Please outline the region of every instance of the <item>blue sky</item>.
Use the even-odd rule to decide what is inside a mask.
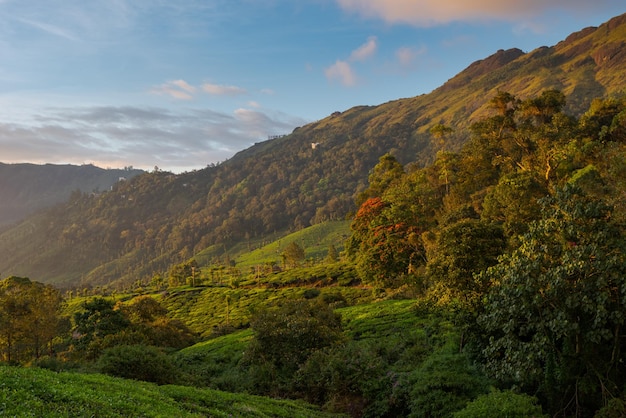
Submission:
[[[0,162],[95,164],[102,167],[159,168],[176,172],[189,171],[226,159],[268,136],[292,132],[293,128],[357,105],[374,105],[399,98],[428,93],[472,63],[502,49],[517,47],[527,52],[541,46],[551,46],[583,27],[597,26],[626,10],[622,0],[273,0],[0,0]]]

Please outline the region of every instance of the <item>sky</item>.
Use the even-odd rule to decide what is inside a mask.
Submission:
[[[105,168],[133,167],[148,170],[159,169],[178,173],[198,169],[227,160],[237,152],[273,135],[287,134],[300,126],[358,105],[372,105],[431,92],[472,63],[501,49],[520,48],[527,53],[541,46],[553,46],[571,33],[589,26],[597,26],[626,11],[624,0],[309,0],[0,0],[0,163],[92,164]]]

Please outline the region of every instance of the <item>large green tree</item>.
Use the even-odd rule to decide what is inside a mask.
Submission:
[[[444,227],[437,233],[436,242],[429,250],[431,255],[426,266],[426,272],[429,283],[429,294],[441,302],[454,300],[467,307],[476,304],[487,293],[490,283],[476,274],[497,263],[498,257],[505,251],[506,243],[502,228],[495,224],[474,219],[465,218]]]
[[[412,274],[414,265],[421,263],[419,256],[422,252],[422,246],[420,238],[420,230],[410,219],[395,216],[391,205],[380,198],[369,198],[360,208],[351,226],[353,233],[348,245],[348,251],[355,262],[357,271],[362,279],[367,283],[381,288],[388,287],[396,287],[399,283],[398,278],[408,274]]]
[[[545,197],[548,193],[547,187],[537,174],[531,171],[523,171],[514,173],[501,177],[497,185],[490,189],[483,202],[483,210],[480,216],[486,220],[490,220],[501,224],[507,237],[514,237],[527,231],[529,222],[540,219],[541,208],[538,202],[540,198]]]
[[[552,412],[569,416],[588,416],[602,406],[603,402],[621,392],[626,378],[626,366],[623,361],[626,342],[624,327],[626,316],[626,242],[623,229],[611,221],[611,208],[600,201],[589,199],[573,186],[567,186],[543,201],[543,219],[530,225],[529,232],[521,238],[520,247],[482,275],[494,284],[480,322],[491,336],[485,351],[487,366],[496,378],[515,382],[530,391],[539,393]]]

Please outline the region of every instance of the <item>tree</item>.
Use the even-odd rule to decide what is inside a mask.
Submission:
[[[483,202],[483,211],[481,215],[483,219],[497,222],[501,224],[507,237],[511,238],[526,232],[530,221],[537,220],[541,217],[539,199],[546,196],[548,192],[545,183],[541,182],[537,175],[529,170],[506,175],[501,177],[497,185],[490,190]]]
[[[199,270],[198,264],[195,259],[191,259],[191,260],[178,264],[172,266],[169,272],[168,278],[169,286],[174,287],[186,284],[190,278],[190,284],[194,285],[195,277]]]
[[[107,336],[114,335],[127,328],[130,323],[121,310],[115,308],[115,302],[101,297],[97,297],[84,303],[81,311],[74,314],[74,328],[73,333],[75,336],[74,346],[80,352],[85,352],[88,358],[97,358],[104,347],[104,341]]]
[[[535,124],[535,125],[548,124],[556,114],[561,112],[566,103],[565,95],[561,91],[554,89],[542,91],[540,96],[527,99],[521,103],[520,107],[522,115],[526,120]]]
[[[397,179],[380,196],[367,199],[360,207],[355,216],[351,225],[352,234],[346,246],[346,253],[355,264],[360,277],[365,282],[380,287],[396,287],[408,281],[413,281],[425,261],[422,233],[436,225],[436,213],[441,210],[443,194],[439,191],[439,179],[437,173],[433,181],[431,170],[422,169],[409,172]]]
[[[438,150],[442,150],[445,146],[446,137],[454,132],[453,128],[443,124],[439,123],[431,127],[429,131],[433,138],[433,141],[432,141]]]
[[[287,245],[282,253],[282,257],[286,266],[295,267],[303,260],[305,259],[305,252],[304,248],[300,246],[297,242],[294,241]]]
[[[540,418],[549,418],[543,412],[541,407],[537,403],[537,398],[524,394],[518,394],[511,391],[501,391],[493,389],[489,394],[484,394],[479,396],[474,400],[468,403],[465,408],[453,414],[453,418],[473,418],[477,417],[486,418],[499,418],[503,417],[512,418],[525,418],[529,417]]]
[[[426,272],[429,282],[429,294],[441,302],[453,300],[459,301],[466,307],[477,304],[488,291],[489,283],[477,276],[480,272],[497,263],[498,256],[502,254],[507,246],[501,226],[475,219],[466,218],[445,227],[437,234],[435,245],[429,249],[430,256],[426,266]]]
[[[282,306],[269,307],[256,312],[250,323],[254,336],[245,354],[245,362],[250,365],[253,375],[252,379],[257,386],[256,391],[263,393],[285,390],[286,383],[314,352],[339,342],[342,336],[341,317],[326,304],[318,301],[314,302],[306,300],[292,300],[287,302]]]
[[[348,244],[348,250],[350,255],[355,262],[357,271],[364,281],[379,287],[393,287],[399,284],[397,277],[413,273],[413,266],[419,262],[418,256],[422,251],[420,236],[420,229],[411,221],[393,212],[396,210],[380,198],[369,198],[359,209],[351,226],[353,233]]]
[[[484,352],[489,370],[497,379],[513,381],[532,392],[538,391],[543,401],[548,404],[553,413],[578,416],[587,415],[601,407],[603,402],[621,392],[626,381],[626,366],[622,361],[626,343],[623,327],[626,320],[626,248],[623,230],[611,221],[611,208],[601,201],[590,199],[573,186],[567,186],[542,201],[544,218],[531,224],[528,233],[521,238],[519,248],[484,273],[482,279],[491,281],[493,285],[480,322],[491,338]]]
[[[2,359],[9,362],[13,361],[22,362],[40,357],[45,346],[50,343],[57,333],[60,320],[59,312],[62,302],[62,297],[58,291],[53,288],[26,278],[13,276],[0,281],[0,343],[3,347]]]
[[[30,337],[32,342],[32,354],[37,360],[42,355],[45,348],[57,336],[61,319],[60,315],[60,311],[63,304],[63,298],[59,291],[50,286],[44,285],[40,283],[33,282],[31,289],[31,299],[32,303],[31,314],[31,321],[27,324],[26,331]]]
[[[189,328],[180,321],[171,319],[167,317],[168,311],[153,298],[149,296],[137,296],[127,303],[122,304],[118,302],[116,309],[121,311],[125,317],[129,320],[129,329],[133,335],[134,341],[130,340],[133,343],[139,342],[147,345],[180,349],[193,344],[195,339]]]
[[[388,153],[380,157],[379,162],[372,170],[368,178],[369,187],[357,197],[357,205],[363,204],[368,198],[379,197],[395,182],[405,174],[404,168],[393,155]]]
[[[332,244],[330,244],[327,255],[326,260],[326,261],[330,263],[334,263],[338,261],[339,258],[338,253],[336,247]]]

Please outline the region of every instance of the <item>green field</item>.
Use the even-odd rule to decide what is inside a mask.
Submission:
[[[324,413],[317,408],[301,402],[274,400],[263,397],[228,393],[205,389],[177,386],[159,386],[148,383],[109,377],[97,374],[60,373],[34,368],[9,367],[0,365],[0,416],[27,417],[165,417],[336,417],[341,415]]]

